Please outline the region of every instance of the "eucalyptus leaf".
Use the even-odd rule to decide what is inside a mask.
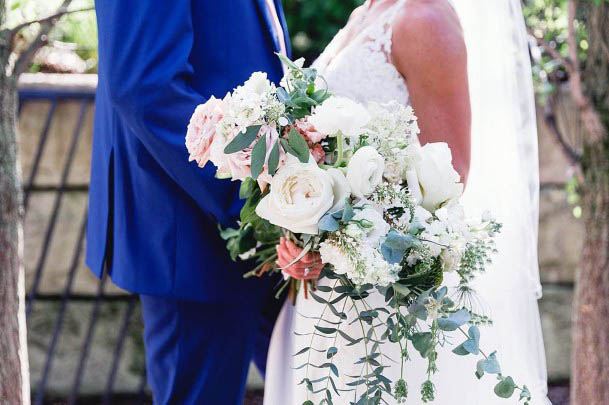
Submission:
[[[317,325],[315,325],[315,328],[320,332],[324,334],[332,334],[336,332],[337,330],[336,328],[324,327]]]
[[[390,230],[381,246],[381,252],[385,260],[391,264],[397,264],[402,261],[406,252],[413,244],[414,238],[410,235],[404,235],[395,230]]]
[[[276,172],[279,164],[279,156],[280,158],[279,149],[279,140],[277,140],[274,144],[270,152],[268,162],[268,171],[269,175],[273,176]]]
[[[471,353],[463,347],[463,344],[460,344],[452,350],[453,353],[457,355],[463,356],[468,355]]]
[[[461,326],[467,323],[471,318],[470,312],[463,308],[458,311],[449,315],[448,317],[439,318],[437,321],[439,329],[446,331],[453,331],[457,329]]]
[[[256,180],[263,170],[266,157],[266,135],[260,138],[255,145],[252,150],[251,157],[251,175],[254,180]]]
[[[411,338],[412,343],[415,349],[420,353],[423,358],[427,358],[431,352],[433,348],[433,335],[429,332],[422,332],[418,333],[414,333]]]
[[[320,220],[318,224],[318,228],[322,231],[333,232],[337,231],[339,228],[339,224],[333,216],[329,214],[325,214]]]
[[[353,218],[355,214],[353,208],[353,206],[349,203],[348,199],[346,199],[344,209],[343,207],[342,216],[342,221],[344,222],[348,222]]]
[[[246,131],[238,134],[224,149],[224,154],[230,154],[238,152],[249,147],[256,137],[260,130],[261,125],[256,125],[247,127]]]
[[[481,365],[483,371],[489,374],[500,374],[501,372],[501,368],[496,356],[496,352],[492,352],[494,353],[489,354],[487,358],[482,360],[481,359],[480,367]]]
[[[502,398],[510,398],[513,394],[516,386],[511,376],[507,376],[509,377],[502,378],[500,382],[494,386],[494,391],[496,395]]]
[[[293,355],[294,357],[300,355],[309,351],[310,347],[306,347],[302,349]]]
[[[305,140],[296,129],[292,128],[288,135],[288,144],[293,150],[296,154],[295,156],[303,163],[308,163],[309,159],[310,152],[306,141]]]

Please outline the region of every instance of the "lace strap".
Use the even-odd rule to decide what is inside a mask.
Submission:
[[[392,38],[393,30],[392,32],[393,23],[399,11],[400,11],[406,0],[398,0],[386,10],[381,18],[379,18],[379,22],[372,27],[368,35],[369,41],[373,43],[376,49],[383,52],[390,59],[392,44]]]

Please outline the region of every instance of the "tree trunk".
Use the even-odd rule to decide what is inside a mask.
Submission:
[[[606,1],[594,6],[592,2],[580,2],[589,34],[589,48],[583,76],[587,95],[590,99],[602,123],[604,133],[600,140],[590,141],[591,137],[585,140],[585,146],[582,168],[584,175],[583,198],[583,209],[586,229],[581,270],[576,279],[576,290],[574,308],[572,369],[571,374],[572,381],[571,402],[575,405],[599,405],[609,404],[609,357],[607,353],[609,346],[609,135],[609,22],[609,5]]]
[[[584,209],[586,232],[581,269],[577,277],[574,313],[573,334],[572,403],[576,405],[600,405],[609,404],[609,357],[606,352],[609,347],[609,179],[609,165],[606,148],[601,145],[596,145],[589,149],[585,182]]]
[[[0,38],[0,242],[0,404],[29,404],[29,388],[24,300],[24,275],[22,259],[22,206],[16,138],[16,79],[7,74],[8,59],[10,54],[10,46],[8,42],[3,34]],[[3,20],[4,2],[0,0],[0,20]]]

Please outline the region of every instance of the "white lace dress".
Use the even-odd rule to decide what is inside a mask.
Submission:
[[[310,297],[306,300],[301,289],[295,306],[290,302],[286,302],[279,316],[272,336],[267,363],[264,405],[300,405],[308,399],[317,404],[325,398],[325,391],[312,395],[302,383],[303,377],[313,381],[328,376],[330,368],[298,367],[307,362],[318,365],[330,362],[325,350],[333,346],[339,349],[333,360],[341,376],[334,378],[340,397],[332,389],[334,404],[349,404],[356,400],[352,387],[345,385],[354,379],[344,377],[362,375],[362,365],[353,364],[365,355],[363,344],[351,345],[341,335],[335,340],[317,336],[303,335],[315,330],[316,320],[324,311],[324,318],[334,322],[336,318],[324,306]],[[411,104],[406,82],[391,61],[392,25],[395,16],[407,0],[398,0],[355,36],[349,39],[344,29],[338,33],[314,64],[334,94],[346,96],[363,103],[397,100],[406,105]],[[457,404],[480,405],[517,403],[517,395],[510,400],[500,399],[493,394],[494,379],[488,376],[480,382],[474,375],[476,359],[459,357],[449,352],[452,347],[440,350],[438,362],[439,371],[433,379],[437,389],[435,404],[453,405]],[[525,381],[535,396],[533,404],[547,403],[545,397],[545,371],[527,367],[527,360],[522,352],[519,360],[509,363],[524,367],[511,373],[517,381]],[[421,404],[420,387],[426,377],[427,363],[411,348],[412,360],[405,364],[404,376],[409,388],[408,404]],[[386,358],[400,360],[399,345],[383,344],[383,358],[378,360],[386,367],[385,374],[392,382],[400,378],[400,365]],[[535,350],[542,347],[538,316],[532,318],[528,338]],[[492,350],[509,347],[509,341],[498,342],[500,335],[493,333],[492,342],[485,338],[489,331],[484,327],[481,345]],[[360,323],[343,324],[341,330],[354,337],[362,335]],[[372,308],[385,306],[384,298],[376,292],[365,300]],[[347,304],[343,310],[350,320],[355,319],[356,309]],[[293,356],[308,345],[324,351],[310,350],[304,354]],[[325,388],[326,380],[315,385],[316,389]],[[333,281],[325,279],[319,284],[332,286]],[[390,398],[385,398],[390,405],[396,402]],[[493,290],[483,296],[494,296]],[[536,307],[535,298],[530,303]],[[321,326],[333,326],[322,322]],[[329,294],[319,293],[327,298]]]

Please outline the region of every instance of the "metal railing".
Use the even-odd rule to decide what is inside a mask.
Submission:
[[[50,255],[51,244],[58,231],[57,227],[59,215],[67,193],[88,193],[88,184],[70,185],[68,179],[76,156],[79,143],[83,137],[87,113],[94,108],[94,88],[60,90],[41,86],[36,88],[22,88],[19,92],[19,120],[28,120],[23,114],[23,107],[32,102],[46,102],[50,103],[33,155],[30,172],[24,182],[24,202],[26,218],[30,208],[32,195],[53,192],[52,205],[31,279],[31,285],[26,297],[26,313],[29,321],[36,306],[55,301],[59,306],[57,314],[49,330],[50,338],[40,371],[40,378],[32,378],[32,403],[38,405],[46,403],[103,403],[150,403],[150,398],[146,388],[146,375],[142,369],[138,390],[127,394],[115,392],[115,386],[129,329],[137,320],[135,316],[139,303],[135,295],[106,293],[106,279],[100,281],[94,294],[74,293],[74,285],[77,273],[82,268],[87,214],[86,209],[78,225],[76,244],[72,246],[63,246],[62,249],[72,249],[70,262],[62,291],[50,294],[40,292],[43,275],[53,259]],[[100,313],[103,305],[118,303],[123,307],[122,318],[116,321],[117,334],[109,370],[104,381],[97,382],[102,389],[96,395],[83,397],[81,391],[84,376],[87,371],[96,329],[99,325]],[[59,342],[66,328],[66,315],[70,304],[84,301],[91,303],[89,318],[80,320],[87,330],[79,348],[72,375],[63,375],[64,380],[71,380],[69,391],[63,393],[49,392],[49,382],[53,373],[53,363],[57,356]],[[69,137],[69,144],[58,183],[54,185],[36,185],[36,180],[39,175],[40,166],[59,104],[66,102],[79,103],[78,116],[71,133],[65,135]]]

